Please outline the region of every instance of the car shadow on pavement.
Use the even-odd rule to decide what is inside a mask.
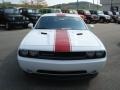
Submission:
[[[88,90],[90,81],[90,79],[86,79],[72,80],[61,80],[43,79],[38,76],[30,77],[25,76],[25,75],[19,67],[17,62],[16,51],[15,49],[14,51],[9,54],[2,62],[0,62],[1,63],[0,66],[0,86],[1,90],[9,90],[7,89],[12,90],[55,90],[53,89],[58,90],[70,90],[68,89],[73,90]]]
[[[7,30],[3,27],[0,27],[0,32],[3,31],[11,31],[22,30],[29,29],[27,28],[23,28],[21,27],[17,28],[13,28],[9,30]]]

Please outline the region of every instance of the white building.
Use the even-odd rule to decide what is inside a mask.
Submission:
[[[120,11],[120,0],[100,0],[100,2],[103,6],[103,10],[114,10],[117,11],[117,10]],[[113,9],[111,9],[111,8],[112,8]]]

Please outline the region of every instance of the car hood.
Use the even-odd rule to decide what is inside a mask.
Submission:
[[[36,17],[40,17],[42,15],[40,14],[30,14],[30,16]]]
[[[111,17],[108,15],[102,14],[98,14],[101,16],[107,17]]]
[[[56,48],[67,48],[69,46],[72,51],[78,51],[82,50],[82,51],[87,49],[88,50],[97,50],[104,49],[104,47],[100,40],[90,31],[88,30],[67,30],[63,31],[65,30],[59,32],[56,30],[33,30],[25,37],[20,46],[21,49],[36,49],[48,51],[53,51],[57,45],[58,47]],[[68,34],[64,34],[65,31]],[[60,33],[62,34],[59,34]]]
[[[18,14],[14,15],[10,14],[12,15],[6,15],[9,17],[22,17],[22,15],[16,15]]]

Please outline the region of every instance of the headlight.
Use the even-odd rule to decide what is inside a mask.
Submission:
[[[95,52],[88,52],[86,53],[88,58],[94,58],[95,56]]]
[[[97,51],[96,54],[97,59],[98,58],[102,58],[106,56],[106,52],[104,51]]]
[[[117,18],[120,19],[120,17]]]
[[[101,58],[105,58],[106,54],[106,52],[104,51],[90,51],[92,52],[87,52],[86,54],[88,58],[93,59]]]
[[[19,50],[19,55],[25,57],[27,57],[29,53],[28,50]]]
[[[36,19],[40,18],[38,17],[37,15]]]
[[[13,22],[15,19],[15,17],[12,17]]]
[[[39,52],[37,51],[29,51],[29,55],[32,57],[34,57],[38,56]]]
[[[23,17],[23,21],[24,20],[27,18]]]
[[[30,19],[26,17],[26,20],[28,20]]]
[[[26,57],[37,57],[39,55],[39,51],[27,50],[19,50],[18,54],[19,52],[19,56]]]

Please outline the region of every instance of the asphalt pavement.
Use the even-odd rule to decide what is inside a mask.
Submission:
[[[120,25],[118,24],[95,24],[95,28],[92,30],[91,31],[95,33],[101,40],[104,44],[107,50],[108,54],[108,60],[105,68],[100,73],[97,77],[91,80],[87,79],[73,80],[66,81],[62,80],[63,81],[55,80],[51,80],[43,79],[37,76],[35,77],[29,77],[25,76],[25,75],[19,67],[18,65],[16,56],[17,50],[21,41],[24,37],[30,30],[31,29],[20,29],[8,31],[4,30],[1,27],[0,32],[0,90],[120,90]]]

